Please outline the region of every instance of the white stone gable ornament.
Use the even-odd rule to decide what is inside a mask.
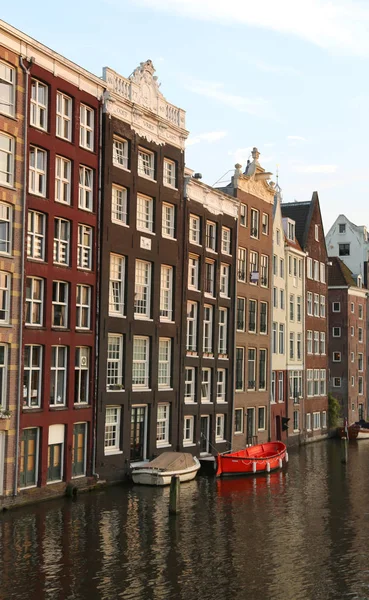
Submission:
[[[135,102],[142,105],[147,108],[157,111],[158,103],[158,98],[163,98],[163,96],[159,90],[160,86],[157,76],[154,77],[155,69],[151,60],[147,60],[146,62],[141,62],[139,66],[135,69],[129,79],[138,86],[133,92],[134,97],[131,99]]]

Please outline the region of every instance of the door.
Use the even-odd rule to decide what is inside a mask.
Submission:
[[[254,441],[255,431],[255,408],[247,408],[247,444],[253,444],[255,440]]]
[[[52,444],[48,446],[48,481],[60,481],[62,478],[62,444],[60,443],[58,444]]]
[[[73,445],[72,458],[73,462],[72,467],[72,476],[76,477],[85,475],[86,471],[86,423],[78,423],[74,424],[73,433]]]
[[[20,472],[20,487],[29,487],[37,484],[37,458],[38,436],[38,428],[31,428],[29,429],[24,429],[22,433],[21,440]]]
[[[147,406],[132,406],[131,411],[131,423],[130,446],[130,461],[141,461],[146,459],[146,424]]]
[[[208,454],[210,450],[210,416],[201,416],[200,425],[200,454]]]

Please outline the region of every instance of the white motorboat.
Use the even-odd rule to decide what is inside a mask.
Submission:
[[[189,453],[171,452],[164,452],[152,461],[143,466],[132,469],[132,478],[134,483],[144,485],[161,486],[170,485],[172,476],[178,475],[181,483],[195,479],[197,473],[200,468],[200,461]]]

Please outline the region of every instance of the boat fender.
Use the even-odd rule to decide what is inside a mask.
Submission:
[[[256,473],[256,463],[254,460],[253,465],[253,473]]]
[[[279,468],[282,468],[282,460],[280,457],[279,462]]]
[[[270,472],[270,464],[268,461],[266,464],[266,470],[269,474]]]
[[[285,457],[285,461],[287,464],[289,459],[288,454],[286,450]]]

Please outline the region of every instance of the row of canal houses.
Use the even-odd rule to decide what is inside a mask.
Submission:
[[[202,183],[201,176],[185,166],[186,114],[162,96],[151,60],[140,64],[127,79],[107,67],[100,79],[4,22],[0,21],[0,401],[0,494],[3,504],[62,493],[68,481],[77,486],[123,479],[132,467],[167,450],[185,450],[209,460],[215,453],[277,438],[292,444],[328,435],[328,260],[317,192],[309,202],[284,203],[280,189],[260,164],[256,147],[244,169],[237,163],[230,183],[216,189]]]

